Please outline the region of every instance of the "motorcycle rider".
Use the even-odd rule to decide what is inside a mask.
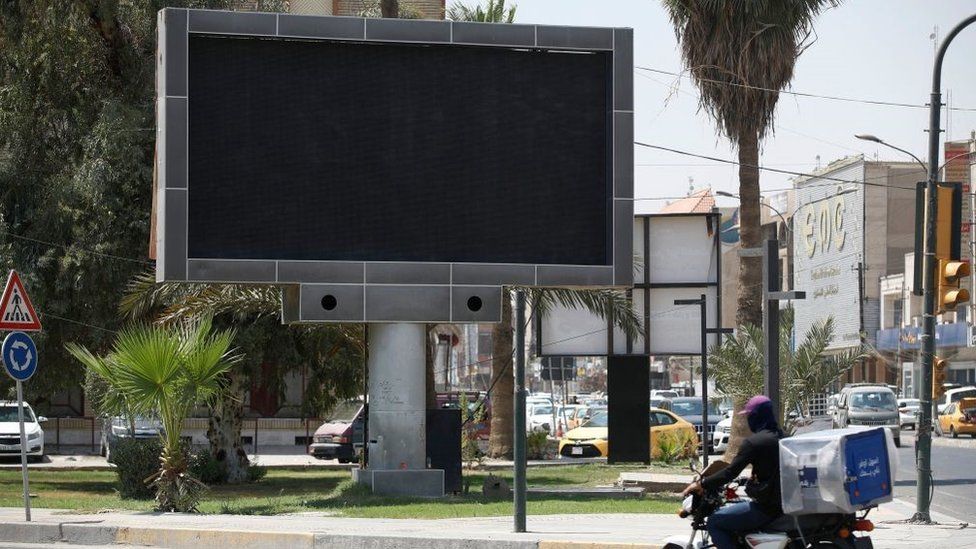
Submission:
[[[723,506],[708,518],[707,527],[712,543],[719,549],[734,549],[736,534],[756,531],[782,514],[779,475],[779,441],[784,435],[778,424],[771,400],[765,396],[757,395],[748,400],[740,414],[746,415],[749,427],[753,434],[743,442],[737,455],[728,467],[688,486],[683,493],[683,497],[693,492],[700,493],[705,489],[716,490],[737,478],[747,465],[752,465],[752,476],[746,486],[746,492],[753,500]]]

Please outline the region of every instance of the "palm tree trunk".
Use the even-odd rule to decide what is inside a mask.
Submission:
[[[746,130],[738,141],[740,213],[739,211],[741,243],[742,249],[755,249],[761,247],[762,235],[760,219],[759,154],[759,142],[758,133],[753,130]],[[762,325],[762,261],[760,257],[750,257],[742,256],[740,260],[739,285],[737,304],[736,325],[740,326],[748,324],[758,326]]]
[[[513,407],[514,377],[512,368],[513,336],[511,293],[507,288],[503,293],[501,322],[494,325],[492,333],[492,350],[491,415],[491,430],[489,444],[489,456],[495,458],[511,458],[513,449],[514,427],[514,411]]]
[[[247,377],[234,369],[228,372],[228,388],[223,397],[214,402],[208,422],[207,438],[210,444],[210,452],[213,457],[224,464],[227,483],[245,483],[248,478],[248,469],[250,465],[246,451],[240,445],[244,411],[244,391],[248,390]]]

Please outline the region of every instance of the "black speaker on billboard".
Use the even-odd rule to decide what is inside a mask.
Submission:
[[[426,453],[431,469],[440,469],[444,471],[444,493],[460,493],[462,489],[461,438],[461,410],[455,409],[435,409],[427,410],[426,421]]]
[[[609,356],[608,361],[607,386],[608,406],[608,463],[639,462],[646,464],[650,462],[650,429],[649,412],[650,408],[649,389],[649,360],[647,356]]]

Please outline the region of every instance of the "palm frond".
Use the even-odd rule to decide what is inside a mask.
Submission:
[[[642,322],[625,294],[619,290],[605,289],[530,288],[524,288],[528,301],[533,306],[533,313],[544,318],[557,306],[574,309],[584,309],[606,320],[611,321],[613,326],[620,328],[626,335],[634,339],[641,337],[645,331]]]

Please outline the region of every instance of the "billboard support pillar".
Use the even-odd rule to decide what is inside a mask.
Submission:
[[[364,481],[370,483],[374,493],[396,495],[443,496],[443,471],[427,469],[426,441],[425,328],[423,323],[387,323],[371,325],[368,332],[369,418],[369,466]]]
[[[527,457],[526,452],[527,448],[525,370],[525,291],[518,288],[515,292],[515,336],[514,361],[515,365],[514,432],[513,450],[514,466],[513,476],[514,484],[513,490],[514,502],[514,531],[518,533],[526,532],[526,496],[527,490],[526,475]]]

